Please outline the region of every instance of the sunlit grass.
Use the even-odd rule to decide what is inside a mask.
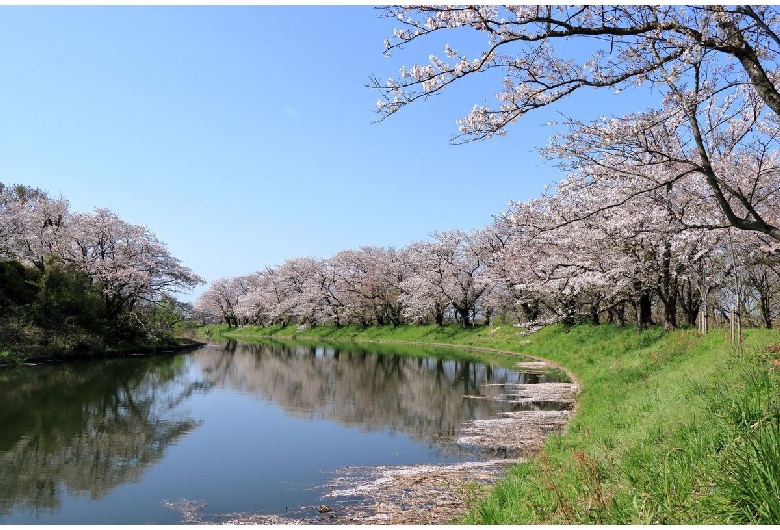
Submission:
[[[780,520],[780,416],[776,416],[770,420],[744,432],[731,451],[725,467],[725,473],[720,482],[726,493],[727,503],[723,511],[729,523],[736,524],[777,524]]]

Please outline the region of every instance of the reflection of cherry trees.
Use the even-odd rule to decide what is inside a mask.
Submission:
[[[254,345],[232,342],[223,347],[213,345],[194,353],[195,360],[209,384],[253,394],[276,405],[289,414],[307,418],[327,419],[368,431],[392,430],[406,434],[415,439],[429,443],[451,442],[463,421],[487,417],[502,405],[482,399],[463,399],[463,395],[495,397],[504,392],[500,383],[518,380],[518,373],[468,360],[448,360],[392,355],[391,347],[375,352],[366,349],[299,345]]]
[[[12,510],[50,510],[59,507],[63,486],[69,494],[88,493],[92,499],[103,497],[119,485],[136,481],[161,458],[168,447],[199,425],[178,410],[179,402],[203,383],[196,381],[181,381],[184,368],[180,358],[156,357],[140,363],[135,360],[122,360],[86,365],[39,367],[32,371],[14,374],[3,393],[3,406],[0,410],[0,468],[3,478],[0,482],[0,513],[8,513]]]

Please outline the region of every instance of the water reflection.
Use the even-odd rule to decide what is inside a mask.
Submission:
[[[194,494],[225,511],[242,511],[255,504],[271,511],[315,500],[292,498],[290,483],[312,484],[323,470],[348,465],[381,465],[455,461],[472,457],[477,449],[458,447],[457,438],[464,422],[491,417],[500,411],[516,410],[524,405],[502,399],[507,384],[543,382],[548,376],[496,367],[460,357],[448,359],[394,354],[410,348],[236,343],[213,344],[180,356],[144,357],[2,371],[0,375],[0,519],[14,522],[59,521],[68,506],[70,521],[89,522],[106,498],[127,508],[122,520],[112,510],[113,523],[169,522],[159,515],[162,500]],[[141,508],[138,494],[117,486],[139,482],[149,508]],[[226,455],[213,449],[229,445]],[[393,463],[380,460],[398,453]],[[91,499],[76,506],[74,498]]]
[[[198,426],[198,422],[181,413],[176,405],[202,383],[180,384],[184,366],[182,357],[158,357],[141,362],[131,359],[48,367],[1,373],[0,439],[0,514],[7,514],[14,509],[36,513],[41,510],[52,512],[61,505],[63,494],[88,495],[93,499],[102,498],[118,485],[140,480],[141,475],[162,457],[167,447]]]
[[[210,384],[252,394],[281,408],[288,414],[304,418],[330,420],[369,432],[386,430],[403,433],[420,442],[442,444],[454,441],[460,426],[465,420],[485,418],[499,411],[517,410],[517,406],[498,400],[463,399],[463,395],[498,398],[504,391],[503,384],[539,380],[540,374],[527,374],[466,359],[453,360],[389,355],[387,347],[381,353],[351,345],[347,348],[337,346],[264,344],[247,344],[231,341],[219,347],[213,345],[195,354],[195,361]]]

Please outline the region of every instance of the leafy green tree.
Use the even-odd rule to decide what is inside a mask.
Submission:
[[[101,293],[94,285],[89,275],[81,271],[71,264],[67,264],[58,259],[50,259],[44,271],[38,282],[38,292],[32,312],[35,323],[43,327],[51,329],[73,326],[78,326],[90,331],[103,331],[106,316]]]
[[[31,303],[35,299],[38,289],[36,283],[38,274],[17,261],[12,260],[10,261],[0,261],[0,314],[9,312],[13,306]]]

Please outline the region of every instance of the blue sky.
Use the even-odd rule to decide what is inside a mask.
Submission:
[[[562,113],[585,117],[639,110],[631,95],[592,92],[527,117],[503,138],[456,147],[447,142],[459,119],[476,103],[491,103],[493,87],[478,80],[408,109],[381,123],[373,123],[378,94],[364,87],[372,73],[383,79],[433,53],[442,55],[443,41],[385,58],[383,43],[396,25],[369,6],[242,7],[2,7],[0,16],[0,182],[30,185],[68,199],[74,212],[107,207],[127,222],[148,226],[183,263],[208,280],[243,275],[300,256],[325,257],[364,245],[403,247],[437,230],[482,228],[507,208],[508,201],[532,199],[562,175],[535,152],[554,131],[542,125]]]

